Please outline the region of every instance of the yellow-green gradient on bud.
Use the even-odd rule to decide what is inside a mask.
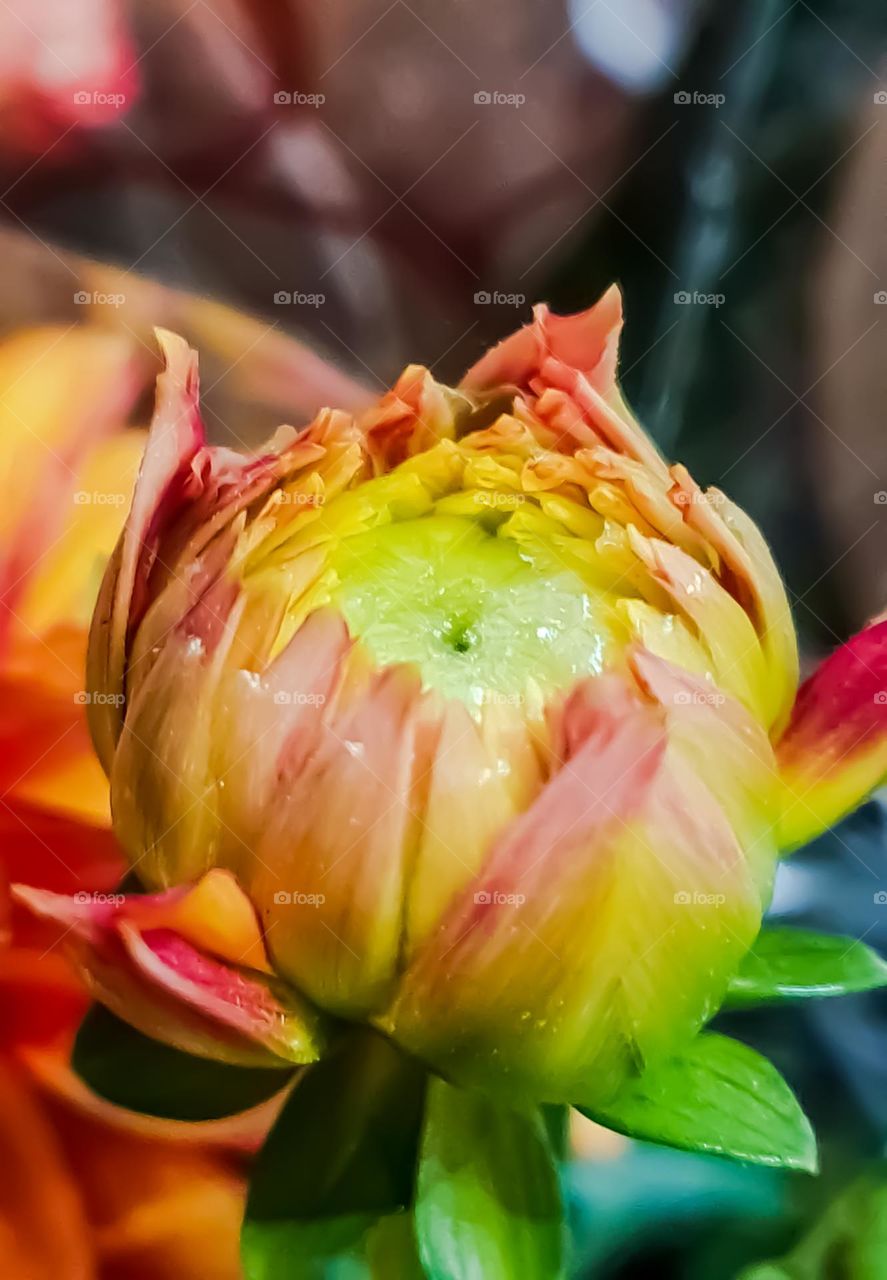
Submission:
[[[277,1010],[304,1008],[369,1022],[447,1076],[552,1101],[611,1094],[626,1077],[688,1039],[718,1007],[730,976],[755,938],[769,893],[786,796],[774,749],[785,735],[797,687],[797,646],[785,592],[760,532],[721,492],[700,490],[682,467],[668,465],[628,410],[615,381],[622,300],[614,288],[585,314],[558,318],[539,306],[532,323],[486,355],[454,390],[412,365],[377,404],[357,416],[331,407],[301,432],[286,428],[251,458],[207,446],[199,417],[196,355],[171,334],[160,335],[168,363],[131,514],[106,576],[91,635],[92,734],[111,779],[115,829],[150,890],[192,885],[221,868],[256,917],[265,959],[251,985],[256,1010],[268,1009],[268,969]],[[92,940],[110,981],[104,933]],[[167,948],[164,982],[178,953]]]

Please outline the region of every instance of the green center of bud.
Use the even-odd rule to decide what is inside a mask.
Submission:
[[[537,715],[546,696],[582,675],[601,671],[608,632],[583,581],[570,569],[541,568],[510,539],[498,537],[472,518],[431,514],[387,524],[341,539],[330,561],[339,581],[332,600],[343,612],[352,634],[359,636],[379,664],[412,663],[418,667],[426,686],[462,701],[474,711],[489,702],[514,703]]]

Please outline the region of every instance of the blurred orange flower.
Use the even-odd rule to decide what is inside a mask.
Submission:
[[[7,888],[11,877],[70,892],[107,892],[122,875],[122,864],[108,828],[107,784],[88,743],[82,692],[86,629],[101,574],[127,510],[143,441],[138,431],[121,431],[145,377],[128,337],[89,327],[22,331],[0,342],[0,863],[0,1226],[0,1272],[6,1280],[231,1280],[239,1274],[237,1238],[242,1207],[243,1122],[190,1126],[130,1115],[96,1098],[76,1079],[67,1063],[73,1036],[87,1003],[79,985],[54,943],[55,935],[11,908]]]

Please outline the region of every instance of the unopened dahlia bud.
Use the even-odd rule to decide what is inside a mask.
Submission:
[[[688,1040],[720,1005],[728,981],[759,930],[786,812],[809,805],[779,778],[775,748],[790,718],[799,669],[786,595],[760,532],[719,490],[701,491],[682,467],[669,467],[627,409],[615,382],[622,300],[613,288],[588,313],[559,318],[539,306],[532,323],[485,356],[453,390],[415,365],[362,417],[327,409],[303,432],[286,428],[251,458],[206,445],[199,414],[196,354],[166,332],[156,414],[129,521],[107,573],[92,629],[89,682],[93,738],[111,779],[115,829],[145,886],[164,893],[114,913],[72,924],[104,999],[124,968],[130,1017],[137,987],[165,986],[149,1020],[155,1033],[176,992],[206,1029],[209,1001],[237,1003],[237,1034],[298,1061],[307,1038],[286,1032],[306,1004],[330,1016],[369,1022],[452,1081],[500,1085],[545,1101],[605,1098],[634,1072]],[[166,938],[160,958],[135,953],[131,929]],[[792,727],[794,777],[804,775],[804,725]],[[198,907],[224,884],[225,911],[212,918]],[[195,978],[194,954],[211,955],[216,969]],[[226,964],[237,977],[236,999],[218,975]]]

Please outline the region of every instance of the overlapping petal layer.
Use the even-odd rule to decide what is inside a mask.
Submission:
[[[368,1019],[447,1074],[481,1083],[496,1075],[535,1097],[606,1096],[627,1075],[693,1034],[720,1003],[728,977],[755,936],[770,887],[780,793],[770,736],[780,733],[794,695],[798,658],[786,599],[768,551],[750,522],[717,492],[702,493],[682,468],[669,468],[630,414],[615,382],[622,300],[613,289],[588,314],[557,318],[540,306],[532,324],[483,358],[454,391],[416,365],[362,416],[326,410],[301,434],[285,431],[252,458],[207,446],[199,419],[195,355],[177,338],[161,336],[168,363],[134,502],[95,615],[89,656],[92,730],[111,778],[116,828],[145,882],[161,890],[225,867],[256,907],[273,970],[316,1005],[336,1015]]]

